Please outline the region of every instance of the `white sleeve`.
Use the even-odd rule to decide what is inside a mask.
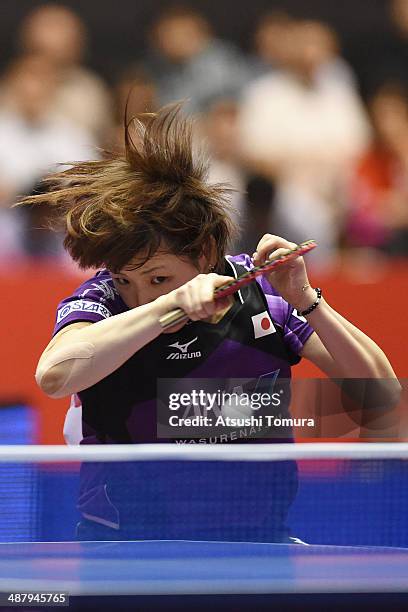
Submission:
[[[63,433],[65,441],[67,445],[79,445],[83,437],[82,430],[82,406],[78,397],[74,393],[71,397],[71,402],[64,421]]]

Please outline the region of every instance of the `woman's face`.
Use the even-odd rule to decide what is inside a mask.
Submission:
[[[196,266],[193,262],[182,259],[175,255],[159,251],[141,267],[131,270],[129,264],[116,274],[111,272],[114,284],[122,299],[129,308],[134,308],[151,302],[160,296],[168,293],[184,284],[199,274],[209,272],[209,267],[206,256],[201,256]]]

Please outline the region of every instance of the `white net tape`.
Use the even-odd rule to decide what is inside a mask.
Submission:
[[[192,444],[171,444],[99,445],[70,446],[56,445],[0,446],[0,462],[33,462],[37,463],[91,461],[101,462],[108,461],[140,461],[181,460],[210,461],[269,461],[329,459],[408,459],[408,443],[337,443],[267,444],[238,445]]]

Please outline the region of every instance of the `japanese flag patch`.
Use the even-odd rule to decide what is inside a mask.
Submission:
[[[265,311],[261,313],[251,317],[254,330],[255,339],[277,332],[273,324],[269,314],[267,311]]]

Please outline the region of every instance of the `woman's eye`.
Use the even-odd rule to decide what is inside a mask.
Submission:
[[[121,278],[116,278],[115,280],[119,285],[124,286],[129,284],[129,281],[127,279]]]
[[[161,284],[168,278],[164,276],[156,276],[158,277],[154,277],[151,282],[153,283],[151,284],[157,285]]]

